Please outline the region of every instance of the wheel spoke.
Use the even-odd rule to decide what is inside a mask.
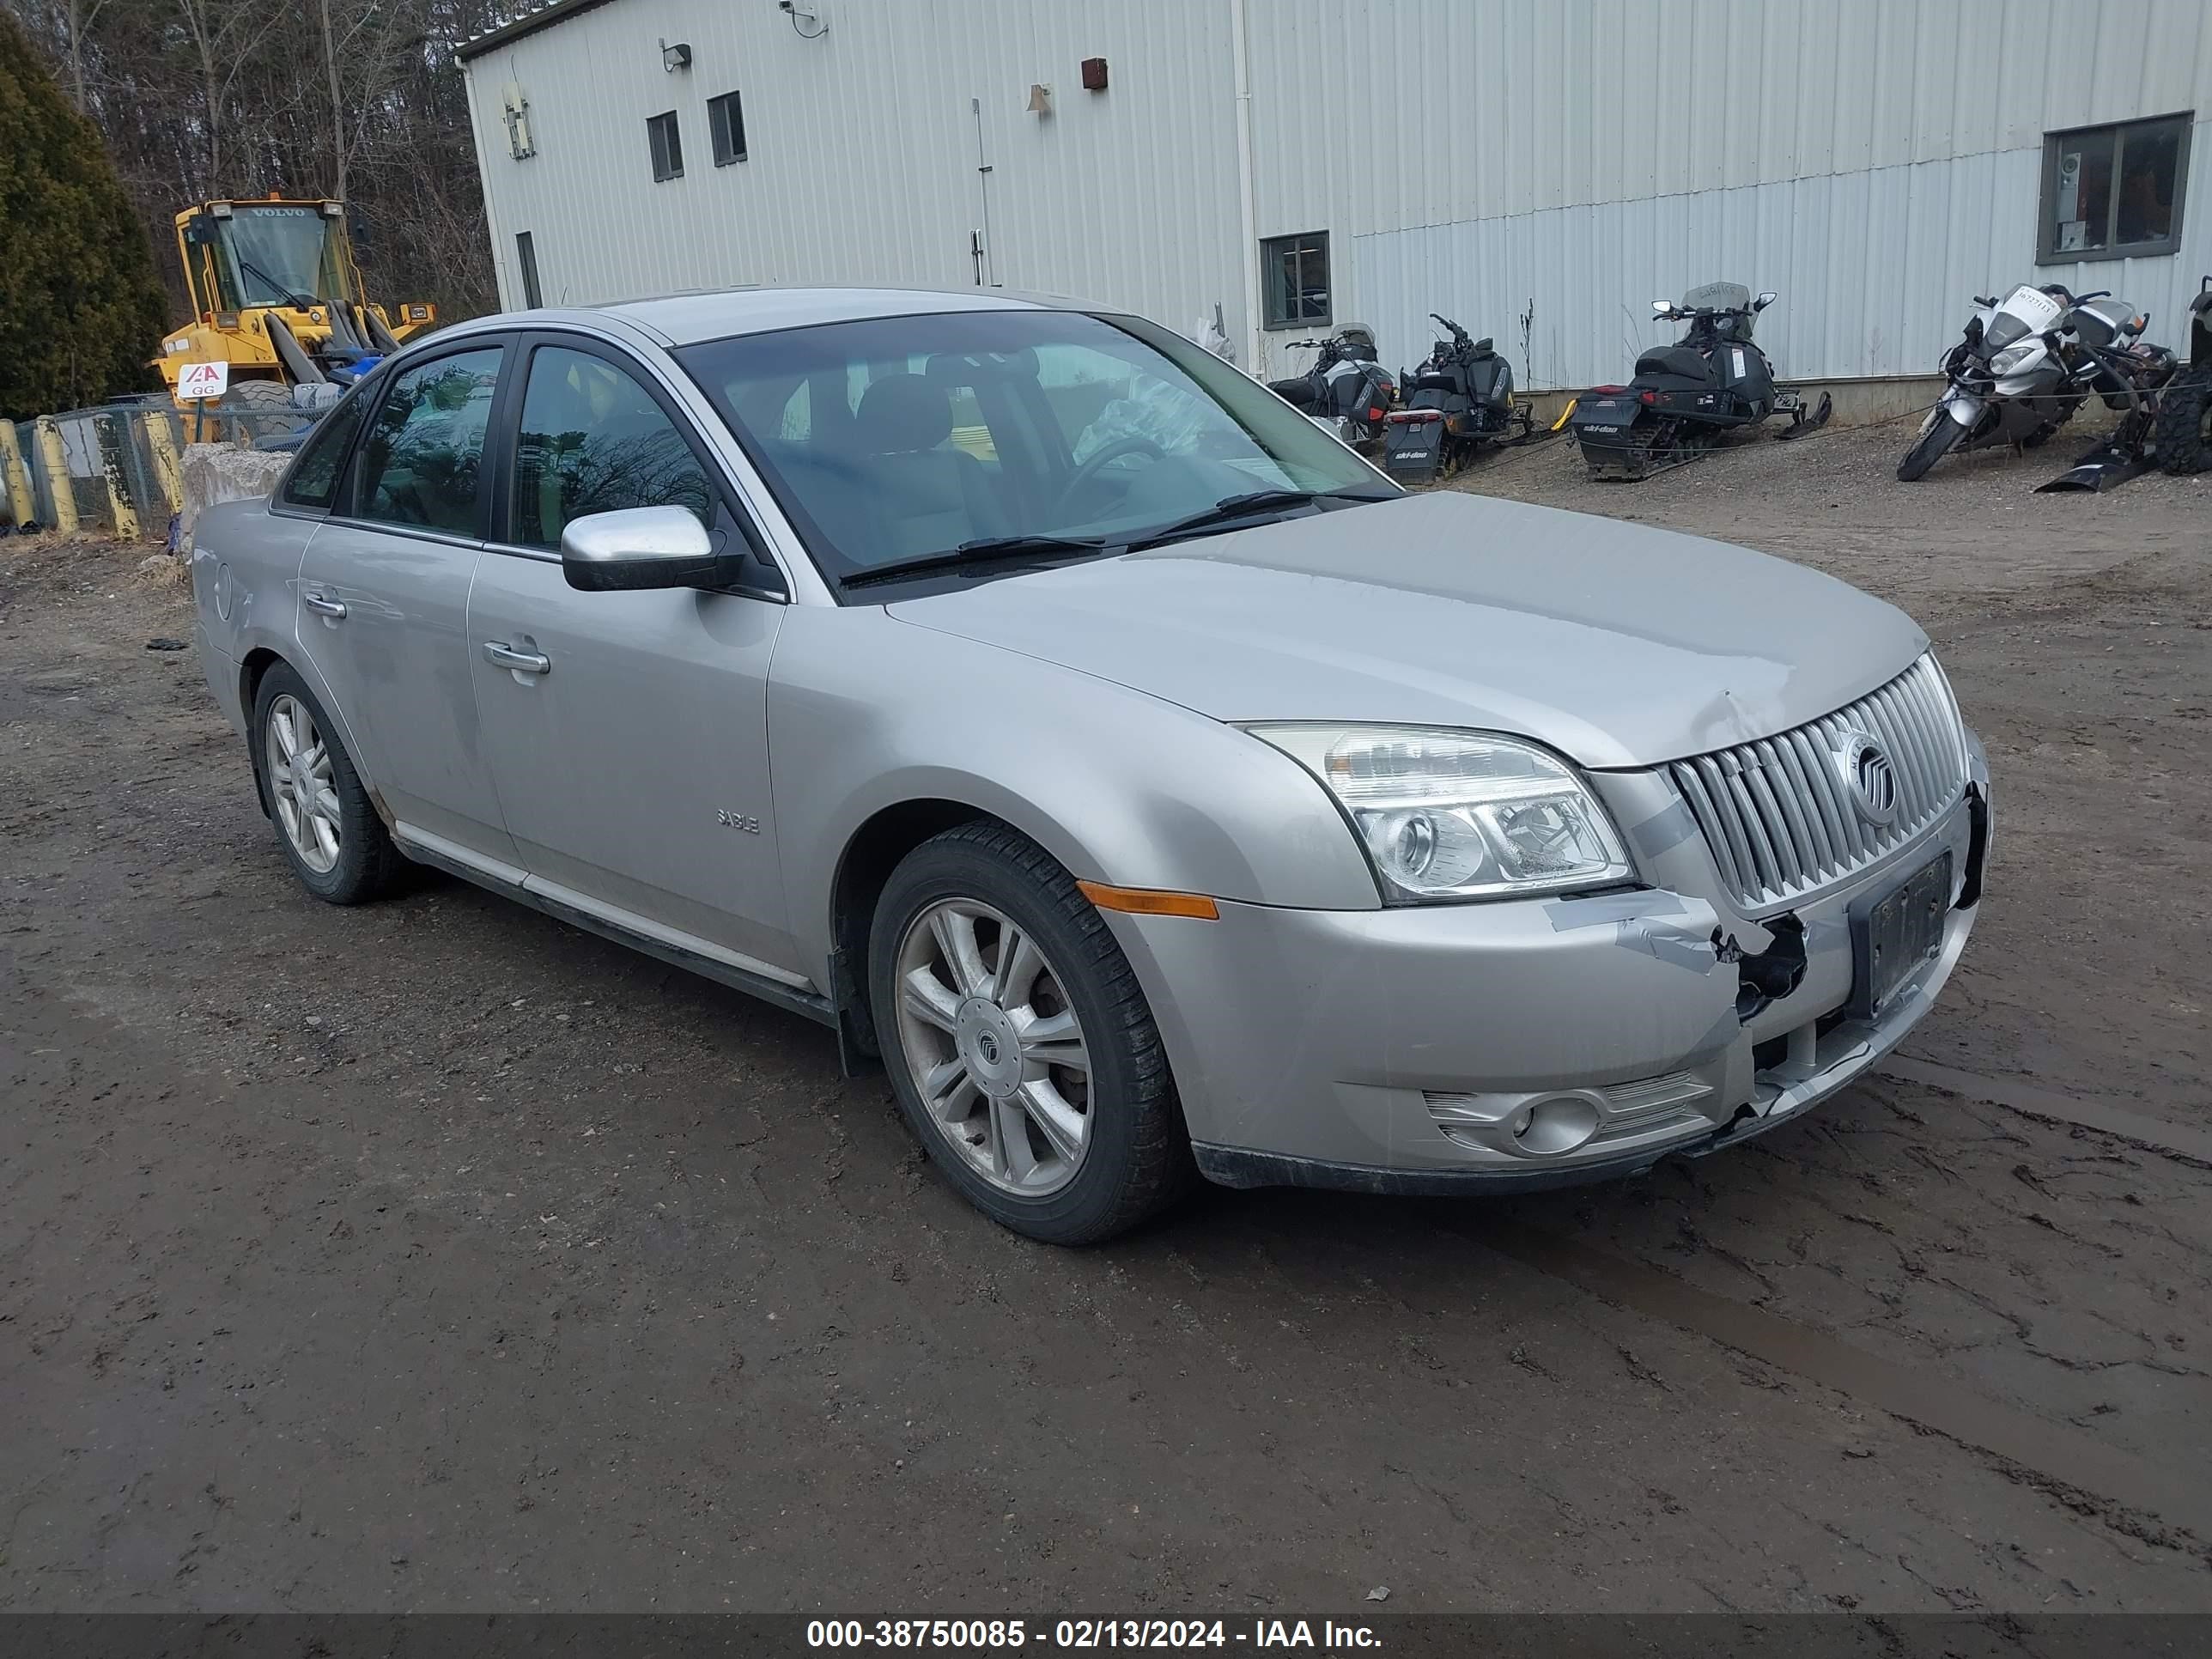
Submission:
[[[952,980],[953,989],[963,997],[980,994],[987,987],[988,976],[982,963],[975,935],[975,918],[942,905],[930,914],[931,930]]]
[[[1012,1009],[1028,1006],[1030,991],[1043,967],[1043,958],[1028,935],[1008,921],[1001,925],[998,946],[998,965],[994,974],[991,998],[1002,1008]]]
[[[956,1027],[959,998],[945,986],[927,966],[915,969],[905,977],[902,1006],[915,1017],[950,1034]]]
[[[1087,1049],[1079,1024],[1072,1008],[1017,1026],[1027,1073],[1040,1078],[1047,1066],[1058,1066],[1089,1074]]]
[[[1060,1157],[1072,1165],[1081,1157],[1088,1123],[1048,1082],[1024,1082],[1015,1097],[1030,1121],[1034,1123]]]
[[[335,824],[319,816],[307,819],[315,848],[320,857],[333,861],[337,859],[339,848],[339,840]]]
[[[270,725],[284,753],[289,757],[296,752],[299,746],[295,739],[295,728],[289,705],[281,705],[271,713]]]
[[[991,1107],[994,1167],[1002,1177],[1016,1184],[1026,1183],[1035,1176],[1038,1164],[1027,1133],[1028,1115],[1022,1103],[1012,1097],[993,1101]]]
[[[319,817],[328,821],[335,830],[341,817],[341,808],[336,792],[327,784],[319,784],[313,789],[311,796],[313,810]]]
[[[957,1056],[933,1068],[921,1079],[921,1091],[925,1105],[933,1116],[949,1126],[964,1122],[979,1092],[963,1060]]]

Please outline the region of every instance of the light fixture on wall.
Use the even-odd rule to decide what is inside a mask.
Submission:
[[[1048,85],[1036,83],[1031,85],[1027,108],[1028,112],[1042,116],[1052,114],[1052,89]]]
[[[680,42],[672,46],[663,39],[659,42],[661,46],[664,72],[672,73],[680,69],[689,70],[692,62],[692,50],[688,44]]]

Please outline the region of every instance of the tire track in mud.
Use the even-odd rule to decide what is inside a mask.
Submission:
[[[1674,1275],[1558,1233],[1526,1226],[1477,1224],[1446,1229],[1619,1309],[1663,1322],[1871,1406],[1907,1423],[1988,1453],[2019,1478],[2068,1494],[2087,1494],[2162,1520],[2192,1534],[2187,1547],[2204,1557],[2212,1536],[2212,1484],[2199,1468],[2157,1464],[2108,1446],[2073,1426],[2012,1408],[1949,1380],[1876,1357],[1825,1333],[1696,1287]]]
[[[2212,1166],[2212,1133],[2154,1119],[2117,1107],[2009,1080],[1992,1079],[1940,1064],[1892,1055],[1877,1065],[1876,1071],[1948,1093],[2001,1106],[2030,1116],[2110,1133],[2147,1149]]]

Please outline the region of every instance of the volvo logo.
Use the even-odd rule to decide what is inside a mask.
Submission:
[[[1869,823],[1879,826],[1890,824],[1896,817],[1899,805],[1899,781],[1893,763],[1881,744],[1869,733],[1855,730],[1845,732],[1835,755],[1844,787],[1859,815]]]

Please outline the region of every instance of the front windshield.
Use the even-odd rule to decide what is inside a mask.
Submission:
[[[228,220],[219,221],[231,285],[243,306],[288,306],[297,296],[344,302],[348,298],[329,243],[336,222],[313,206],[238,204]]]
[[[1139,319],[1068,312],[994,310],[866,319],[726,339],[675,354],[728,421],[829,574],[843,577],[951,552],[965,544],[1042,537],[1126,543],[1254,491],[1397,493],[1346,447],[1237,370],[1176,336]]]

